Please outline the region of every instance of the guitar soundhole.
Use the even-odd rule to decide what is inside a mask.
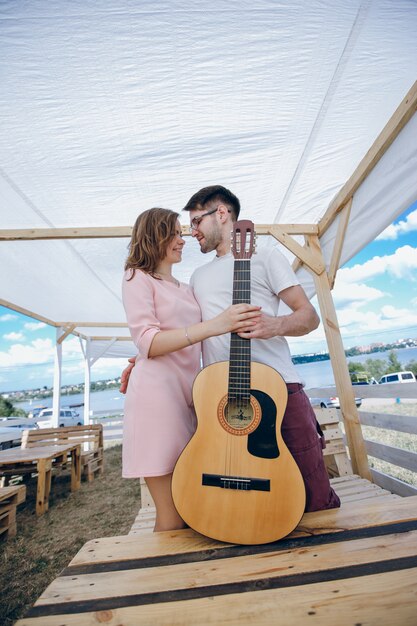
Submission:
[[[235,435],[246,435],[252,433],[258,426],[261,420],[261,410],[258,402],[252,395],[249,400],[239,398],[230,400],[226,394],[222,399],[218,407],[218,418],[223,428],[228,432]]]

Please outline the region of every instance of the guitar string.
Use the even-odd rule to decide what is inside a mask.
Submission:
[[[250,412],[250,383],[250,339],[245,339],[241,338],[236,335],[234,343],[234,363],[238,365],[233,374],[233,398],[238,415],[244,415],[246,411]],[[244,262],[236,264],[235,281],[236,288],[235,301],[238,303],[250,303],[250,267],[249,260],[245,258]],[[237,464],[241,456],[239,453],[241,442],[238,436],[235,440],[236,435],[231,435],[232,438],[231,443],[232,448],[230,457],[229,470],[229,476],[232,472],[232,467],[235,471],[233,473],[240,475],[240,470]]]
[[[229,424],[232,413],[232,402],[234,411],[238,411],[235,419],[239,419],[239,414],[243,420],[246,411],[251,415],[250,398],[251,343],[249,339],[240,338],[237,333],[231,335],[231,353],[229,363],[229,382],[227,402]],[[247,254],[247,250],[244,246],[242,259],[235,258],[233,276],[233,304],[240,303],[250,303],[251,280],[250,273],[250,258]],[[232,467],[235,474],[240,475],[235,460],[242,457],[238,454],[241,443],[239,436],[234,440],[235,435],[227,432],[226,445],[226,456],[225,463],[226,475],[232,476]],[[244,243],[240,238],[240,243],[246,246],[246,240]],[[230,366],[233,361],[233,367]]]

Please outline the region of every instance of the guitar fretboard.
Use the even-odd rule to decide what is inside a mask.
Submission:
[[[250,374],[251,352],[251,344],[250,340],[239,337],[236,333],[231,333],[229,376],[229,401],[236,401],[243,404],[247,403],[250,398]],[[233,304],[246,303],[250,303],[251,280],[250,271],[250,259],[235,259],[234,264],[233,293]]]

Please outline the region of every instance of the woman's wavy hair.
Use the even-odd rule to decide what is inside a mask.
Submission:
[[[139,215],[133,227],[131,239],[128,249],[129,253],[125,263],[125,270],[132,270],[130,278],[128,280],[132,279],[137,269],[154,276],[158,265],[161,260],[165,258],[168,246],[175,235],[176,228],[176,224],[179,214],[173,211],[162,208],[152,208],[145,211]]]

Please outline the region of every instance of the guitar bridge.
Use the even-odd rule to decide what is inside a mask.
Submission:
[[[268,479],[255,478],[232,476],[226,476],[214,474],[204,474],[202,476],[202,485],[207,486],[218,487],[226,489],[232,489],[246,491],[254,490],[261,491],[270,491],[270,480]]]

